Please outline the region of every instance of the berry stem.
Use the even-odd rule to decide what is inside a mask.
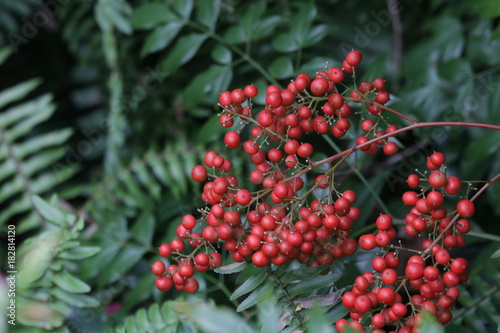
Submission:
[[[305,327],[304,323],[304,319],[301,314],[297,311],[297,308],[286,288],[281,281],[277,275],[276,272],[271,269],[269,269],[270,272],[273,277],[280,287],[280,288],[283,292],[289,304],[300,323],[300,327]]]
[[[365,146],[367,146],[380,140],[405,132],[409,131],[415,128],[432,127],[443,127],[447,126],[468,127],[474,127],[485,128],[489,129],[500,130],[500,125],[489,124],[472,122],[456,122],[444,121],[442,122],[417,122],[389,133],[387,133],[376,138],[370,140],[364,143],[345,150],[341,152],[329,157],[312,163],[312,167],[316,167],[325,163],[330,163],[338,158],[351,153]]]

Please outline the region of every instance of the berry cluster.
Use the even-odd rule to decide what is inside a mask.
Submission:
[[[432,313],[444,325],[452,319],[451,310],[460,294],[457,286],[466,282],[468,278],[467,272],[468,262],[463,258],[452,259],[449,249],[462,247],[465,241],[462,235],[470,231],[471,227],[468,219],[474,214],[474,204],[465,198],[457,203],[456,210],[449,213],[444,206],[445,194],[452,195],[459,194],[461,187],[461,180],[454,176],[446,177],[445,157],[442,153],[436,152],[427,158],[427,167],[431,172],[428,178],[424,172],[422,180],[417,174],[408,175],[407,182],[411,188],[421,187],[420,192],[410,191],[404,193],[402,197],[404,204],[412,206],[405,219],[406,224],[404,230],[408,236],[414,237],[424,232],[427,238],[422,242],[422,250],[414,250],[389,244],[391,236],[384,233],[394,233],[392,226],[393,220],[390,215],[383,214],[378,217],[375,224],[378,231],[376,235],[366,234],[359,237],[359,247],[365,250],[372,250],[379,246],[383,253],[372,260],[373,271],[366,272],[356,278],[352,290],[343,295],[342,302],[350,311],[350,315],[353,321],[340,320],[335,324],[340,333],[348,326],[362,331],[363,325],[358,321],[362,318],[371,318],[370,325],[374,329],[370,332],[385,332],[382,328],[398,328],[393,331],[402,333],[413,332],[424,312]],[[409,258],[404,266],[401,265],[400,255],[401,251],[417,252]],[[425,181],[428,185],[420,185]]]
[[[426,166],[433,172],[428,176],[411,174],[407,184],[412,188],[422,187],[420,192],[408,191],[403,196],[403,202],[414,207],[406,217],[406,233],[413,237],[427,231],[428,238],[424,243],[424,249],[409,259],[400,277],[397,269],[400,265],[399,252],[412,250],[392,245],[397,236],[391,215],[383,214],[376,219],[377,234],[364,234],[357,241],[350,236],[351,228],[360,215],[360,209],[355,206],[356,194],[352,189],[341,189],[335,178],[335,172],[348,156],[359,150],[370,155],[376,154],[380,146],[386,155],[396,154],[398,146],[391,138],[401,131],[382,114],[387,110],[400,114],[384,106],[391,99],[382,77],[356,85],[356,71],[363,57],[359,51],[351,51],[343,61],[342,68],[331,67],[317,73],[314,78],[302,72],[284,89],[270,84],[265,91],[265,106],[259,109],[251,102],[260,92],[252,85],[219,94],[220,124],[229,129],[224,138],[225,145],[231,149],[242,149],[252,160],[248,180],[232,176],[232,162],[213,150],[204,155],[204,164],[192,168],[192,180],[204,183],[201,198],[207,205],[196,219],[193,215],[185,215],[177,228],[177,238],[160,246],[160,256],[178,261],[167,267],[163,261],[156,261],[152,267],[158,289],[166,291],[173,287],[190,292],[198,291],[198,283],[194,277],[195,271],[202,272],[221,265],[222,259],[218,251],[222,245],[236,262],[250,261],[256,266],[281,265],[294,260],[309,266],[331,265],[334,260],[355,253],[359,245],[365,251],[379,247],[382,254],[373,260],[373,271],[364,273],[356,279],[353,289],[343,295],[342,302],[349,310],[352,321],[340,320],[335,325],[341,333],[347,325],[363,331],[367,326],[375,332],[384,327],[407,333],[418,321],[423,310],[433,313],[444,323],[451,318],[450,310],[458,296],[457,285],[467,280],[467,262],[462,258],[452,259],[447,249],[464,245],[462,234],[471,229],[467,220],[474,212],[472,201],[462,200],[456,207],[462,219],[457,222],[444,207],[444,194],[455,195],[460,191],[461,183],[457,177],[446,177],[443,153],[433,153]],[[355,146],[341,153],[319,161],[313,161],[314,147],[307,139],[309,134],[330,135],[339,140],[352,128],[351,123],[359,124],[361,134],[355,140]],[[242,140],[242,130],[248,126],[250,138]],[[412,291],[417,291],[410,299],[404,298]],[[352,87],[346,82],[353,78]],[[419,185],[425,179],[427,186]]]

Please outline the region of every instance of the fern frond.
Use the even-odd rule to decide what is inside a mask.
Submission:
[[[62,129],[44,133],[36,133],[36,126],[49,119],[55,111],[55,107],[51,94],[45,94],[24,102],[25,97],[41,84],[41,80],[35,79],[16,85],[0,92],[0,155],[0,202],[8,203],[7,207],[0,212],[0,227],[17,214],[25,214],[17,227],[18,232],[25,231],[45,223],[44,219],[35,211],[31,197],[36,194],[41,195],[45,194],[77,172],[78,168],[70,168],[64,173],[55,172],[53,167],[64,155],[66,151],[63,145],[72,134],[71,129]]]
[[[101,305],[98,301],[89,295],[90,289],[89,285],[75,276],[74,261],[82,260],[93,256],[100,251],[100,247],[84,246],[80,243],[81,235],[84,225],[83,220],[58,208],[58,197],[53,197],[50,204],[37,196],[33,196],[32,201],[36,210],[46,221],[50,223],[44,231],[25,241],[19,248],[18,252],[19,260],[19,267],[14,267],[18,272],[17,276],[16,301],[18,305],[18,319],[21,326],[61,332],[65,331],[63,324],[66,316],[71,313],[73,308],[92,308]]]

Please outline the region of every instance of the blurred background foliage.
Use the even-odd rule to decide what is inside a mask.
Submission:
[[[392,107],[421,121],[470,121],[498,123],[500,102],[500,4],[495,0],[461,1],[434,0],[371,2],[364,1],[122,0],[0,0],[0,209],[0,225],[5,231],[7,224],[16,224],[19,263],[29,255],[31,244],[46,244],[49,236],[57,240],[47,251],[35,277],[24,284],[19,293],[18,327],[7,327],[14,332],[57,331],[66,332],[134,331],[145,332],[221,332],[216,323],[227,322],[227,332],[252,332],[275,322],[282,310],[249,307],[239,314],[234,311],[241,304],[229,295],[253,272],[230,275],[205,274],[199,294],[188,296],[171,291],[163,295],[156,290],[149,265],[157,259],[156,246],[175,237],[175,226],[181,216],[202,207],[199,186],[190,181],[190,171],[207,150],[225,151],[220,139],[225,131],[219,124],[216,105],[219,92],[252,83],[263,90],[268,83],[284,85],[299,72],[312,73],[337,64],[352,47],[364,53],[359,79],[387,78]],[[425,164],[424,155],[436,149],[446,153],[449,172],[471,180],[488,179],[500,170],[500,133],[486,130],[457,128],[432,128],[413,131],[398,138],[403,148],[397,156],[385,160],[360,156],[350,162],[356,172],[346,172],[342,186],[353,188],[360,194],[359,205],[363,213],[357,227],[367,226],[380,211],[389,211],[397,217],[405,216],[399,197],[405,189],[404,177]],[[462,255],[473,262],[472,281],[452,328],[455,332],[482,332],[494,329],[500,315],[499,271],[479,269],[498,246],[500,231],[500,184],[495,184],[478,200],[473,232]],[[351,265],[360,256],[335,263],[332,271],[345,273],[334,285],[316,280],[318,289],[300,292],[319,293],[333,292],[349,285],[364,264]],[[327,323],[346,314],[334,302],[324,311],[313,307],[308,328],[315,332],[329,332]],[[341,141],[317,140],[325,155],[350,145],[355,135]],[[235,153],[229,152],[237,173],[244,173],[247,162]],[[253,303],[273,298],[262,286]],[[265,279],[238,293],[239,297],[258,287]],[[295,329],[292,321],[274,331]],[[5,316],[0,321],[0,330],[6,329]]]

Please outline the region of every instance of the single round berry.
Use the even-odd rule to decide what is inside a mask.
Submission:
[[[475,206],[470,200],[464,199],[460,201],[459,201],[456,206],[457,210],[461,217],[465,218],[469,218],[473,216],[475,211]]]
[[[247,85],[246,87],[245,85],[244,91],[245,95],[249,98],[253,98],[256,97],[258,93],[258,88],[253,85]]]
[[[164,262],[159,260],[154,262],[151,268],[153,274],[157,276],[159,276],[163,274],[165,271],[165,267],[166,269]]]
[[[362,55],[360,51],[354,50],[348,53],[345,59],[346,62],[351,66],[358,66],[362,60]]]
[[[155,283],[156,287],[161,291],[165,292],[169,290],[170,290],[173,285],[173,283],[172,279],[167,276],[163,275],[165,276],[160,276],[156,278]]]

